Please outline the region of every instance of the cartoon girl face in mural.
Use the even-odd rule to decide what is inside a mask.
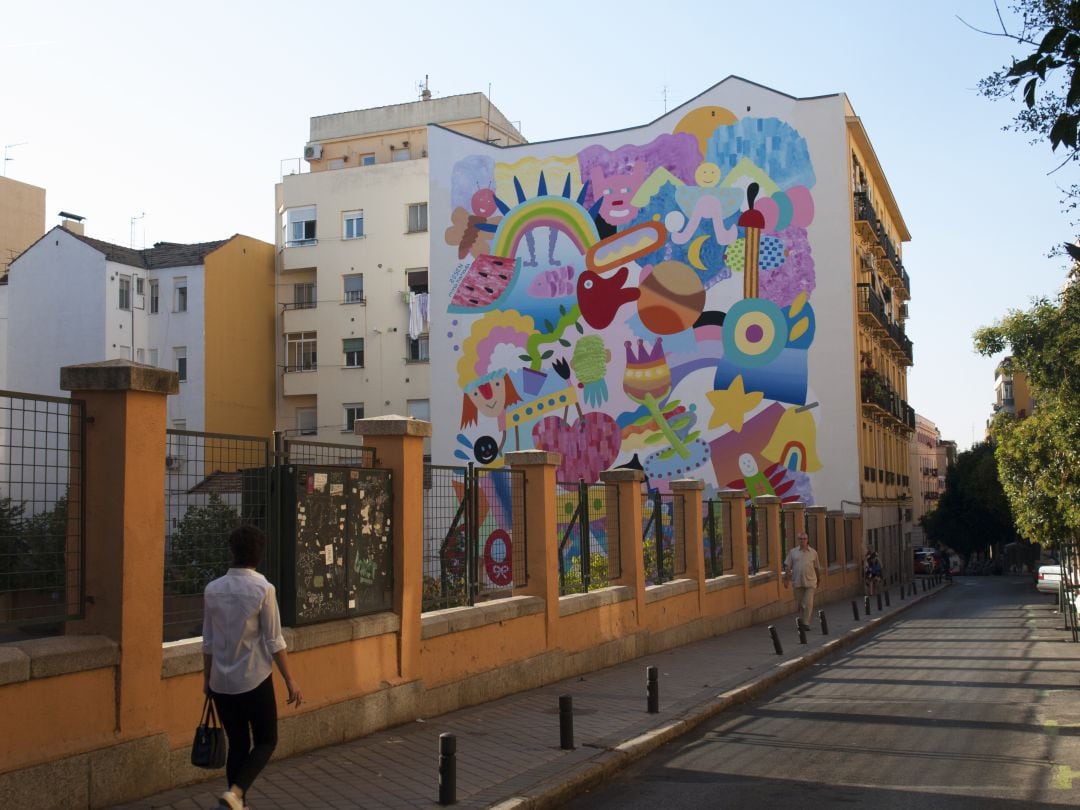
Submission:
[[[463,430],[476,424],[479,416],[496,419],[501,435],[499,446],[500,451],[505,443],[506,428],[505,421],[506,408],[522,400],[505,369],[499,369],[475,381],[466,387],[463,398],[461,422],[460,426]]]

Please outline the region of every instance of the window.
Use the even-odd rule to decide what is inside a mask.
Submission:
[[[187,381],[188,366],[186,352],[186,347],[174,347],[175,366],[180,382]]]
[[[374,165],[376,162],[376,158],[374,154],[364,154],[358,156],[359,165],[364,166]]]
[[[428,230],[427,211],[427,202],[411,204],[408,207],[408,233],[425,232]]]
[[[329,160],[329,170],[338,170],[346,168],[346,162],[344,158],[337,158]]]
[[[392,151],[392,160],[395,162],[411,160],[411,153],[409,149],[405,148],[399,148]]]
[[[344,299],[345,303],[361,303],[364,301],[363,286],[363,274],[352,274],[343,276],[344,282]]]
[[[297,408],[296,412],[297,428],[300,435],[316,435],[318,432],[317,419],[317,408]]]
[[[345,357],[345,366],[349,368],[362,368],[364,365],[364,338],[350,338],[343,340],[343,350]]]
[[[428,273],[427,268],[420,268],[416,269],[406,270],[408,288],[412,293],[428,293]]]
[[[312,371],[317,369],[317,332],[312,332],[287,333],[287,349],[286,372]]]
[[[159,312],[159,282],[156,280],[150,280],[150,313],[155,314]]]
[[[131,309],[131,276],[119,276],[119,295],[118,304],[120,309],[126,311]]]
[[[426,334],[421,334],[415,339],[406,336],[407,344],[407,349],[406,362],[429,362],[429,336]]]
[[[157,367],[158,365],[158,349],[150,349],[148,353],[148,357],[149,365]]]
[[[430,401],[427,399],[417,399],[413,400],[407,400],[407,405],[408,415],[412,418],[427,421],[431,421],[430,406]]]
[[[358,211],[343,212],[343,239],[356,239],[364,236],[364,219],[363,210]]]
[[[141,364],[145,364],[145,349],[140,348],[136,350],[136,362]]]
[[[348,403],[343,405],[344,413],[344,432],[352,433],[354,429],[354,424],[356,420],[364,418],[364,407],[363,403]]]
[[[316,283],[294,283],[294,308],[298,309],[307,308],[313,308],[317,305],[316,287]]]
[[[312,245],[316,243],[316,205],[286,210],[283,221],[283,243],[288,247]]]
[[[174,301],[173,312],[186,312],[188,308],[188,290],[186,277],[177,277],[174,281]]]

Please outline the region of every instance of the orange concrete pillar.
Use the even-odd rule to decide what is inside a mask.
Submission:
[[[699,606],[705,598],[705,573],[703,531],[703,513],[702,494],[704,490],[704,481],[697,479],[671,480],[670,487],[673,493],[682,496],[683,528],[685,563],[685,577],[698,582]]]
[[[556,475],[561,459],[560,454],[538,450],[509,452],[505,454],[506,461],[514,470],[525,470],[524,493],[528,581],[525,589],[516,589],[515,593],[540,597],[545,601],[545,625],[547,636],[547,646],[550,650],[558,644],[559,611],[559,579],[556,489]]]
[[[68,623],[67,632],[74,634],[99,634],[118,641],[121,653],[117,682],[117,732],[126,735],[152,730],[160,714],[164,590],[166,409],[166,395],[178,393],[178,375],[174,372],[118,360],[61,368],[60,387],[86,403],[85,460],[85,620]]]
[[[743,585],[743,605],[749,604],[749,562],[745,511],[747,494],[746,490],[725,489],[718,493],[725,514],[730,515],[731,520],[724,525],[725,541],[731,543],[734,572],[742,577]]]
[[[630,587],[635,595],[635,618],[639,625],[644,615],[645,601],[645,582],[643,538],[643,515],[641,485],[645,480],[644,472],[632,469],[616,469],[600,472],[601,482],[615,489],[618,502],[618,534],[621,574],[619,578],[611,583]]]
[[[354,432],[363,438],[364,446],[375,448],[376,467],[391,470],[394,492],[391,533],[393,541],[394,589],[394,611],[400,616],[399,675],[404,679],[418,678],[420,674],[420,655],[423,576],[423,520],[424,440],[431,435],[432,428],[429,422],[396,415],[390,415],[357,420],[354,424]]]

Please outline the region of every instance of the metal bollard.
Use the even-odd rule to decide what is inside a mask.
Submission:
[[[864,596],[864,615],[868,616],[870,615],[871,607],[870,599],[869,595]]]
[[[560,742],[560,748],[564,750],[571,750],[575,749],[574,740],[572,695],[560,695],[559,700]]]
[[[883,611],[883,599],[882,595],[879,591],[877,594],[877,609],[879,613]]]
[[[823,635],[828,635],[829,632],[827,620],[825,611],[823,609],[819,611],[819,616],[821,627],[821,631]]]
[[[911,586],[911,595],[913,596],[917,595],[917,583],[916,581],[912,581]]]
[[[860,618],[857,602],[853,600],[851,603],[851,605],[853,612],[853,617],[857,622]]]
[[[906,597],[906,590],[907,586],[906,583],[901,583],[899,589],[900,599],[903,601]]]
[[[777,655],[783,655],[783,649],[775,626],[769,625],[768,628],[770,634],[773,642],[774,649]]]
[[[885,607],[890,607],[890,598],[889,591],[885,589],[884,594]]]
[[[442,733],[439,737],[438,790],[438,801],[440,805],[450,805],[456,803],[456,736],[452,733]]]
[[[921,579],[922,585],[922,590],[924,593],[927,592],[927,583],[925,578]]]
[[[801,616],[796,616],[796,626],[800,644],[807,644],[807,639],[806,628],[801,620]]]
[[[659,713],[659,694],[658,671],[657,666],[648,666],[646,671],[647,677],[647,709],[648,713]]]

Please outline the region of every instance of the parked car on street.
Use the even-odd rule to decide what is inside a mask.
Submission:
[[[1039,592],[1050,593],[1058,596],[1060,583],[1062,576],[1062,570],[1060,564],[1055,563],[1050,565],[1043,565],[1039,567],[1036,579],[1036,587]]]
[[[913,570],[915,574],[923,574],[928,575],[940,570],[936,553],[931,551],[922,551],[920,550],[915,552]]]

